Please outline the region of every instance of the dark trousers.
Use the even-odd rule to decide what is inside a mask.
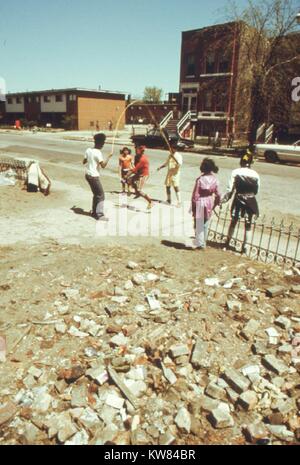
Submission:
[[[91,190],[93,194],[93,200],[92,211],[94,216],[98,218],[102,217],[104,214],[104,204],[105,196],[103,188],[101,184],[100,179],[99,177],[95,177],[88,175],[86,175],[86,179],[90,186]]]

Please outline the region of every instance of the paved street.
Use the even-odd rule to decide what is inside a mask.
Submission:
[[[67,141],[62,139],[63,134],[10,134],[0,133],[0,150],[1,156],[13,156],[38,159],[49,173],[53,180],[60,180],[87,188],[83,176],[82,157],[86,148],[90,146],[90,142]],[[277,219],[284,218],[288,221],[298,221],[299,217],[300,191],[299,187],[300,173],[300,166],[275,165],[266,163],[262,161],[257,161],[254,166],[261,177],[261,191],[259,195],[259,202],[262,215],[266,214],[269,219],[273,216]],[[164,200],[165,196],[164,187],[165,171],[156,172],[157,167],[165,161],[168,152],[160,150],[147,150],[151,164],[151,175],[145,190],[154,198]],[[192,192],[194,181],[199,174],[199,166],[204,155],[184,153],[184,165],[182,175],[182,186],[183,200],[188,201]],[[102,179],[106,190],[119,190],[119,183],[117,173],[118,155],[121,145],[114,145],[114,157],[107,168],[102,174]],[[226,189],[227,181],[232,169],[238,166],[238,159],[216,156],[215,159],[220,169],[219,176],[222,192]],[[102,152],[106,155],[111,151],[111,143],[107,143]],[[55,168],[60,166],[70,171],[61,175]]]

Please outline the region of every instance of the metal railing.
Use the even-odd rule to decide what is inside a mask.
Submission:
[[[187,125],[185,124],[189,122],[190,122],[192,114],[191,110],[190,112],[189,110],[180,120],[177,125],[177,130],[179,134],[182,132],[182,128]]]
[[[160,123],[160,129],[162,129],[166,127],[168,123],[173,117],[174,116],[173,111],[170,111],[163,119]]]
[[[4,172],[9,170],[13,170],[16,174],[16,178],[20,180],[25,180],[27,176],[27,165],[25,161],[20,160],[16,159],[4,158],[0,158],[0,172]]]
[[[249,258],[257,260],[268,264],[273,263],[280,265],[294,266],[300,263],[300,227],[292,223],[287,225],[283,220],[278,224],[273,217],[270,221],[264,216],[253,221],[250,238],[250,242],[246,243],[246,254]],[[227,235],[231,220],[230,205],[213,215],[211,220],[208,238],[209,242],[226,245]],[[244,240],[244,220],[240,219],[236,226],[234,234],[229,244],[232,249],[241,253]]]

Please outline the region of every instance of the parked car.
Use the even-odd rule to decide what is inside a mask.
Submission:
[[[169,148],[166,139],[170,142],[176,142],[178,149],[183,150],[194,147],[194,141],[187,139],[181,138],[178,134],[174,133],[170,133],[165,130],[153,129],[149,131],[144,135],[134,135],[130,138],[135,145],[144,145],[150,148],[162,148],[166,149]],[[161,131],[165,134],[165,138],[164,138]]]
[[[300,140],[291,145],[275,144],[256,144],[256,155],[264,157],[267,162],[275,163],[282,162],[280,163],[289,162],[300,162]]]

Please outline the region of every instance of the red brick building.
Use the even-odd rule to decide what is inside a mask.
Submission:
[[[247,71],[242,49],[242,43],[245,26],[242,22],[233,22],[195,30],[182,32],[181,64],[180,77],[181,109],[183,115],[190,110],[195,114],[193,118],[196,137],[214,135],[217,130],[223,137],[232,132],[243,137],[247,131],[247,109],[243,108],[242,114],[239,105],[241,93],[245,94],[249,91],[243,86],[243,74]]]
[[[140,101],[138,101],[131,106],[126,110],[126,124],[159,124],[163,119],[169,112],[173,111],[174,117],[177,118],[179,111],[179,93],[170,93],[167,101],[155,103]],[[127,103],[130,104],[130,99]]]
[[[218,130],[221,136],[226,137],[232,132],[236,138],[248,139],[250,128],[250,116],[251,89],[252,81],[248,56],[251,52],[249,46],[256,37],[257,31],[242,21],[238,21],[185,32],[182,33],[181,64],[180,77],[180,108],[183,116],[187,111],[193,112],[192,121],[195,136],[213,136]],[[299,75],[300,60],[291,59],[299,54],[300,34],[295,32],[284,37],[278,42],[278,49],[274,64],[291,60],[290,65],[275,67],[270,77],[270,85],[271,91],[261,109],[261,119],[258,123],[274,124],[276,128],[284,127],[286,131],[298,131],[300,127],[300,114],[291,98],[291,78]]]

